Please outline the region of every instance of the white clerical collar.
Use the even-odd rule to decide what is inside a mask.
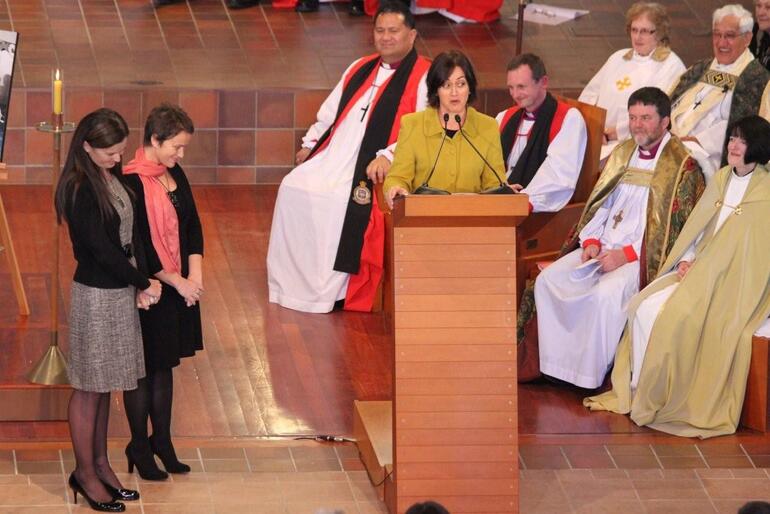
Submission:
[[[738,76],[754,57],[747,48],[733,63],[727,64],[719,64],[715,57],[713,60],[710,68],[716,71],[728,72]]]
[[[387,70],[395,70],[401,63],[401,61],[396,62],[391,64],[386,63],[383,61],[381,61],[380,64],[381,67]]]
[[[662,139],[654,146],[650,149],[646,150],[639,146],[638,149],[638,155],[639,159],[644,160],[651,160],[655,159],[660,148],[664,138],[660,138]]]
[[[638,61],[645,62],[651,60],[654,52],[654,48],[648,55],[642,55],[633,50],[632,60],[634,61]]]

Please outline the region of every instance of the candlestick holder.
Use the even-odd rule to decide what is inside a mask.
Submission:
[[[53,258],[50,291],[50,308],[51,314],[50,325],[50,340],[48,349],[38,362],[27,375],[27,379],[31,382],[46,385],[53,385],[68,384],[67,369],[67,362],[58,345],[58,321],[59,265],[59,240],[60,228],[58,223],[54,217],[53,224]],[[54,196],[61,168],[61,142],[62,134],[74,131],[75,125],[71,122],[64,122],[62,114],[53,113],[50,122],[39,122],[36,127],[38,131],[52,134],[52,200]]]

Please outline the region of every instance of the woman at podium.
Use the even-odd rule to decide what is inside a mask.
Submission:
[[[439,54],[433,62],[427,74],[428,99],[429,107],[423,111],[406,115],[401,119],[401,126],[393,162],[383,186],[386,201],[391,209],[395,196],[413,193],[421,194],[476,193],[503,185],[502,181],[504,166],[498,126],[494,119],[477,111],[468,105],[475,100],[477,83],[473,68],[465,55],[455,50]]]

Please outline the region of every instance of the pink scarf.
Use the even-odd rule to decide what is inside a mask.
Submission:
[[[135,157],[123,169],[124,174],[138,174],[143,185],[147,214],[153,246],[157,253],[165,272],[174,273],[181,273],[181,262],[179,236],[179,224],[176,211],[167,195],[167,191],[159,181],[159,177],[166,173],[166,167],[162,165],[149,160],[145,156],[144,147],[136,149]]]

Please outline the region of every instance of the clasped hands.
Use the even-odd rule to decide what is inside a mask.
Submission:
[[[198,303],[204,291],[201,279],[194,277],[186,278],[179,277],[174,286],[177,291],[184,299],[188,308]],[[155,279],[150,279],[150,287],[144,290],[137,291],[136,298],[136,307],[148,311],[150,307],[158,302],[161,294],[162,286],[160,281]]]
[[[160,297],[162,289],[162,286],[160,281],[156,279],[149,279],[150,285],[149,287],[143,290],[138,290],[136,294],[136,304],[138,309],[148,310],[153,305],[157,303]]]
[[[585,262],[591,259],[596,258],[600,265],[601,271],[606,273],[614,270],[627,263],[628,261],[624,252],[622,249],[614,249],[601,252],[600,247],[594,244],[591,244],[584,248],[581,257],[581,262]]]

